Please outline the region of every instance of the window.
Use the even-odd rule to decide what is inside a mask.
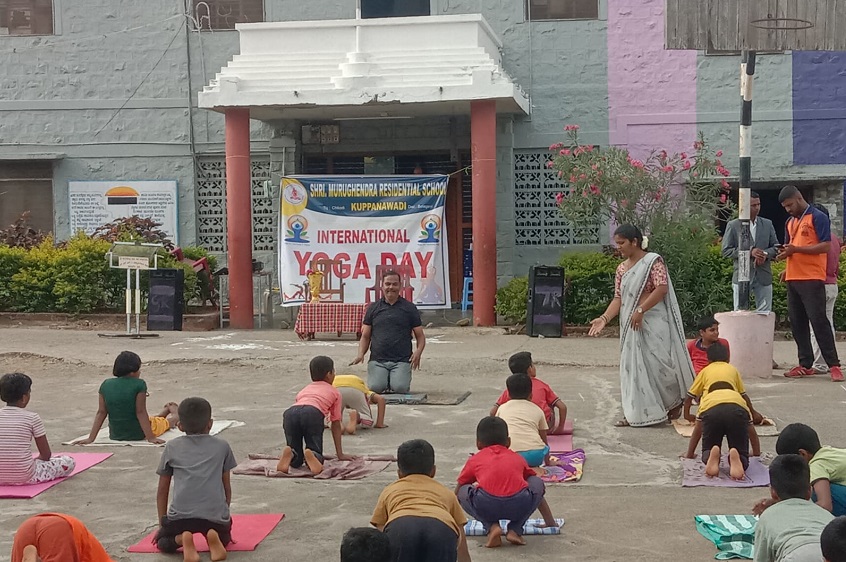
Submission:
[[[525,0],[526,12],[526,19],[531,21],[544,20],[585,20],[598,19],[599,15],[599,0]]]
[[[54,31],[53,12],[52,0],[0,0],[0,35],[52,35]]]
[[[264,9],[263,0],[193,0],[194,17],[201,30],[234,30],[236,24],[241,23],[264,22]]]
[[[29,212],[29,223],[33,228],[47,232],[53,232],[53,175],[52,162],[38,161],[6,161],[0,163],[0,225],[4,227],[13,223],[25,212]]]
[[[515,244],[519,246],[548,246],[600,244],[599,222],[578,228],[571,226],[560,213],[555,200],[556,193],[569,193],[569,187],[556,176],[557,172],[546,167],[551,156],[547,148],[537,150],[515,150],[514,161]]]
[[[362,18],[376,18],[397,17],[420,16],[426,16],[430,15],[430,0],[361,0],[361,6]]]

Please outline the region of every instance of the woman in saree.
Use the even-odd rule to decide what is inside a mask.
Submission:
[[[665,264],[658,254],[646,251],[648,242],[636,226],[622,225],[614,232],[614,241],[625,260],[617,267],[615,279],[615,296],[603,314],[592,321],[589,335],[597,337],[613,318],[619,315],[621,350],[620,369],[623,418],[615,425],[640,427],[663,423],[679,415],[684,397],[695,376],[687,350],[679,308]]]

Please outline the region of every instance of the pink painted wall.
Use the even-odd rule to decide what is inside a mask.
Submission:
[[[613,145],[628,147],[633,156],[641,158],[647,156],[652,149],[665,149],[670,153],[690,150],[697,134],[696,115],[697,99],[696,95],[697,51],[664,51],[664,0],[608,0],[608,84],[609,106],[609,142]]]

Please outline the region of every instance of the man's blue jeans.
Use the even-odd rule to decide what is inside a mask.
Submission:
[[[368,375],[367,384],[370,390],[377,393],[383,393],[389,390],[396,393],[405,394],[409,393],[412,375],[410,362],[390,362],[368,361]]]

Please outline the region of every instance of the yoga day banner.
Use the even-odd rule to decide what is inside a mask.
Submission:
[[[449,308],[448,260],[444,214],[448,178],[444,175],[414,175],[408,176],[293,176],[282,178],[280,203],[279,272],[283,305],[298,305],[310,299],[305,290],[306,275],[315,259],[337,260],[333,289],[339,289],[339,280],[344,281],[343,302],[348,303],[366,303],[375,300],[375,288],[381,284],[376,272],[378,266],[407,266],[410,288],[404,295],[421,308]],[[321,297],[327,302],[338,302],[340,295]]]

